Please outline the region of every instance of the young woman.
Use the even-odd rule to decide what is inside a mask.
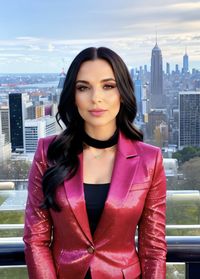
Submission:
[[[166,275],[166,247],[165,234],[166,182],[160,149],[146,144],[142,142],[142,134],[134,127],[133,122],[136,115],[136,103],[133,84],[126,66],[120,57],[114,52],[107,48],[88,48],[79,53],[72,63],[68,71],[58,107],[57,121],[62,120],[66,128],[60,135],[40,139],[29,176],[28,197],[25,216],[25,227],[24,236],[26,260],[30,279],[82,279],[86,278],[99,279],[131,279],[135,278],[150,279],[164,279]],[[135,234],[138,225],[138,248],[136,248]]]

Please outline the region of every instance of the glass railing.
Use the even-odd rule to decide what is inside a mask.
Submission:
[[[189,278],[186,273],[187,271],[186,264],[181,260],[181,256],[176,255],[175,251],[183,253],[186,246],[188,250],[196,244],[190,241],[199,241],[200,231],[200,191],[167,191],[167,225],[166,230],[167,234],[168,248],[170,262],[167,263],[167,279],[184,278]],[[0,191],[0,245],[3,244],[10,243],[11,246],[18,243],[19,248],[23,250],[23,244],[22,239],[24,223],[24,212],[27,195],[27,190],[9,190],[7,191]],[[25,265],[17,266],[10,266],[9,262],[9,267],[5,264],[0,267],[0,279],[17,278],[22,279],[28,277]],[[200,253],[200,250],[198,246],[197,260]],[[190,243],[194,244],[190,248]],[[180,262],[176,261],[180,258]]]

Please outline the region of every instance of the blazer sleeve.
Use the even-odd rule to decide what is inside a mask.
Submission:
[[[165,238],[166,232],[165,233],[166,221],[166,179],[164,171],[163,162],[161,152],[158,148],[155,165],[153,172],[153,176],[151,185],[145,201],[145,205],[143,211],[140,221],[138,225],[138,252],[140,260],[142,273],[142,279],[166,279],[166,259],[167,247]]]
[[[51,218],[48,209],[41,209],[40,206],[43,201],[42,182],[42,178],[46,167],[44,151],[43,144],[43,140],[39,139],[38,145],[29,174],[28,191],[28,195],[25,213],[25,221],[24,234],[23,238],[25,245],[25,257],[27,265],[29,276],[30,279],[56,279],[56,274],[54,264],[50,247],[51,242],[52,224]]]

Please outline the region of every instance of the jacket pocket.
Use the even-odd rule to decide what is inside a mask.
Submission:
[[[135,279],[139,277],[141,273],[141,270],[139,261],[135,263],[130,265],[127,267],[123,269],[122,268],[123,278],[126,279]]]

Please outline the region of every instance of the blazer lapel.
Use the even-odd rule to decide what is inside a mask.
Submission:
[[[110,187],[101,218],[94,235],[95,242],[105,231],[109,225],[109,222],[112,222],[112,212],[111,208],[115,208],[122,204],[126,197],[133,180],[137,172],[137,168],[139,164],[139,157],[135,148],[133,142],[125,138],[120,132],[119,139],[114,166],[112,176]]]
[[[79,156],[79,162],[80,164],[76,174],[69,180],[65,180],[64,183],[65,190],[67,197],[69,203],[76,219],[81,228],[83,232],[91,243],[93,243],[93,242],[90,230],[86,207],[84,196],[83,181],[83,170],[82,161],[83,163],[82,156],[82,152]]]

